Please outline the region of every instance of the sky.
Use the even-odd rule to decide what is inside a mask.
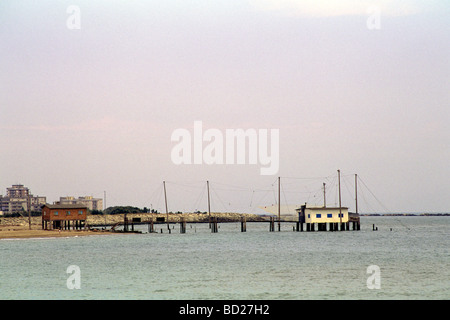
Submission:
[[[360,178],[359,212],[450,212],[450,5],[449,1],[379,0],[276,0],[54,1],[22,1],[2,0],[0,6],[0,195],[13,184],[25,184],[34,195],[45,195],[49,204],[67,195],[106,197],[106,206],[128,205],[158,209],[164,213],[163,180],[166,184],[169,211],[206,211],[206,181],[210,181],[211,211],[257,211],[259,206],[272,205],[277,201],[277,180],[281,176],[281,204],[322,203],[323,182],[327,185],[327,205],[335,205],[337,197],[337,169],[341,171],[342,204],[354,210],[354,173]],[[195,121],[201,121],[204,130],[211,129],[225,133],[227,129],[279,130],[279,171],[272,175],[260,175],[261,164],[176,164],[171,157],[175,142],[170,139],[175,130],[184,129],[193,133]]]

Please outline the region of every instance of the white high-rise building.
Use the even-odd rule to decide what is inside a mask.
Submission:
[[[20,212],[28,212],[28,210],[32,211],[36,211],[40,212],[43,205],[46,204],[46,196],[34,196],[30,193],[29,188],[21,184],[16,184],[11,187],[7,188],[7,192],[6,196],[0,195],[0,214],[8,214]]]

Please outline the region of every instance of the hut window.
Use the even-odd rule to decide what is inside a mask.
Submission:
[[[321,214],[316,214],[316,218],[321,218]]]
[[[77,212],[81,215],[84,213],[82,212],[84,211],[80,210]]]
[[[55,210],[54,215],[58,215],[58,211],[56,211]]]
[[[332,214],[327,214],[327,218],[332,218]]]
[[[70,211],[67,211],[67,215],[70,215]]]

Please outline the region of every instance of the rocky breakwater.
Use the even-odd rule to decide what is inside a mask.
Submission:
[[[161,222],[166,223],[167,215],[168,217],[169,223],[179,223],[183,219],[188,223],[204,223],[209,221],[209,215],[202,213],[189,213],[175,214],[171,213],[167,214],[143,213],[128,213],[126,215],[130,223],[133,219],[144,223],[151,220],[155,223]],[[254,214],[226,213],[211,213],[211,218],[217,218],[217,222],[239,222],[243,218],[245,218],[247,222],[266,221],[262,216]],[[124,219],[124,214],[115,214],[113,215],[88,215],[87,222],[89,226],[112,225],[119,223],[123,223]]]

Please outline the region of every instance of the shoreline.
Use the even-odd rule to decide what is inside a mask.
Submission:
[[[46,230],[38,229],[33,225],[31,231],[28,226],[1,226],[0,231],[0,240],[15,239],[52,238],[62,238],[84,236],[104,234],[115,234],[112,232],[103,232],[88,230],[84,231],[52,230]]]
[[[29,227],[28,217],[0,217],[0,240],[7,239],[46,238],[83,236],[94,235],[117,234],[122,234],[118,232],[102,231],[97,228],[105,224],[106,218],[106,225],[111,226],[117,223],[122,223],[124,220],[124,214],[117,214],[115,215],[87,215],[87,224],[94,229],[82,230],[42,230],[42,216],[35,216],[31,217],[31,231]],[[211,217],[216,217],[223,222],[240,221],[241,217],[246,217],[247,222],[256,221],[264,221],[264,218],[254,214],[222,213],[211,213]],[[185,219],[186,223],[207,222],[209,217],[205,214],[190,213],[184,214],[177,214],[169,213],[169,223],[179,223],[181,218]],[[127,213],[128,219],[139,218],[144,222],[152,219],[156,222],[156,218],[167,217],[167,214],[143,213]]]

